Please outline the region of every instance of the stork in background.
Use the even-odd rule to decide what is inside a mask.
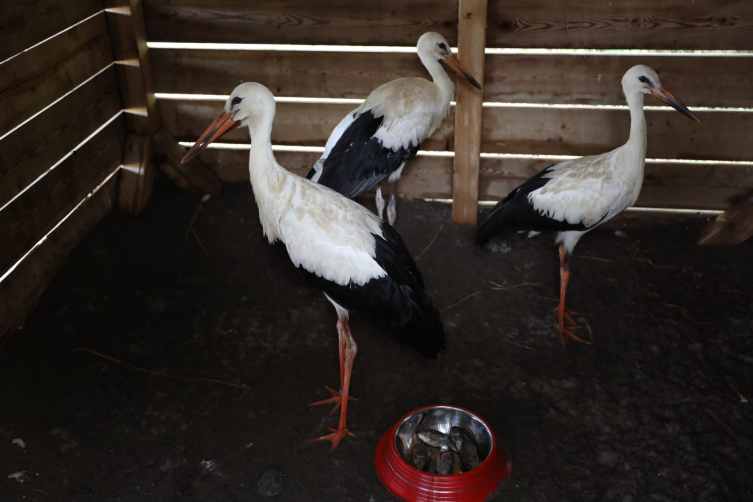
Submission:
[[[264,233],[272,243],[280,239],[286,246],[290,259],[308,281],[322,290],[337,312],[340,362],[340,390],[332,391],[333,397],[313,404],[335,403],[334,411],[340,408],[340,425],[329,434],[313,441],[330,441],[334,450],[345,435],[352,435],[347,428],[346,419],[352,369],[357,347],[349,327],[349,311],[355,311],[397,338],[414,346],[426,357],[435,357],[444,347],[444,333],[439,313],[425,291],[421,274],[397,232],[362,206],[325,187],[291,173],[277,163],[272,151],[271,132],[275,109],[274,95],[265,87],[256,83],[244,83],[237,87],[229,97],[223,110],[186,154],[182,162],[188,161],[223,134],[244,125],[250,128],[251,144],[249,164],[250,178]]]
[[[382,218],[385,205],[379,184],[387,177],[391,185],[387,208],[389,225],[394,225],[396,214],[395,202],[398,183],[406,161],[415,156],[421,143],[435,131],[449,112],[451,102],[455,94],[455,86],[439,62],[443,62],[477,88],[482,88],[451,52],[448,42],[439,34],[430,31],[419,38],[417,46],[418,56],[432,78],[432,83],[423,78],[401,78],[382,85],[373,91],[361,106],[349,113],[336,127],[326,143],[325,152],[308,174],[309,178],[351,199],[377,185],[376,200],[378,215]]]
[[[637,65],[626,72],[622,80],[622,87],[629,107],[631,119],[630,135],[626,144],[604,154],[563,161],[546,168],[515,189],[493,208],[477,230],[476,245],[483,246],[493,237],[502,235],[510,230],[530,230],[533,234],[545,231],[557,231],[556,242],[559,246],[560,268],[560,301],[558,307],[558,327],[563,347],[566,335],[580,342],[588,343],[571,332],[578,328],[572,317],[575,313],[565,308],[566,293],[569,277],[569,259],[576,244],[583,235],[612,218],[637,201],[642,186],[647,142],[646,124],[643,109],[644,95],[652,95],[692,119],[701,122],[668,91],[662,86],[655,71],[645,65]],[[565,328],[565,317],[572,325]]]

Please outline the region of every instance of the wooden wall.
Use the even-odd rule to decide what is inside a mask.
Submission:
[[[13,269],[0,284],[0,336],[21,324],[76,244],[113,206],[125,132],[120,93],[106,16],[101,0],[25,2],[10,0],[0,6],[0,164],[0,278]]]
[[[485,55],[484,102],[499,104],[482,108],[481,154],[521,154],[523,158],[482,157],[478,164],[478,197],[484,201],[503,198],[516,184],[553,161],[535,159],[535,155],[581,155],[605,152],[623,143],[628,135],[629,115],[626,109],[550,105],[625,105],[619,81],[626,70],[638,63],[646,64],[657,70],[664,85],[691,107],[753,108],[753,58],[751,54],[621,54],[593,51],[548,52],[519,50]],[[243,0],[148,0],[144,8],[149,41],[266,44],[314,44],[373,45],[413,47],[422,32],[433,30],[443,33],[454,46],[458,41],[458,1],[425,0],[360,2],[305,0],[261,0],[250,3]],[[486,48],[530,48],[692,50],[753,50],[753,1],[687,0],[603,2],[588,0],[510,0],[488,3]],[[296,51],[292,50],[218,50],[198,49],[153,49],[155,88],[157,93],[227,94],[241,81],[259,81],[281,97],[363,98],[378,85],[403,76],[427,76],[414,53]],[[753,165],[727,165],[726,161],[753,161],[753,112],[714,109],[696,112],[703,123],[696,124],[667,107],[646,111],[649,126],[648,157],[662,160],[647,164],[645,187],[637,205],[668,208],[723,209],[753,186]],[[346,112],[358,105],[330,103],[280,103],[272,139],[279,145],[323,146],[331,130]],[[452,198],[453,160],[447,157],[418,157],[407,169],[400,187],[401,196]],[[161,99],[157,104],[164,127],[179,140],[193,141],[216,114],[222,102]],[[213,151],[203,154],[203,159],[226,180],[246,180],[246,151]],[[453,114],[421,149],[453,152],[455,145],[455,119]],[[278,161],[293,169],[305,170],[319,154],[280,152]],[[245,131],[236,131],[224,141],[247,143]],[[680,164],[675,159],[720,161],[713,164]],[[656,100],[647,96],[645,105],[660,106]]]

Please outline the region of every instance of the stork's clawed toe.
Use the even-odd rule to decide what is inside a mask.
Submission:
[[[329,414],[334,414],[341,407],[342,403],[342,395],[341,391],[337,391],[327,386],[324,387],[333,395],[330,398],[314,402],[309,404],[309,406],[314,406],[328,404],[335,404],[335,405]],[[358,399],[350,395],[348,398],[349,401],[354,401]]]

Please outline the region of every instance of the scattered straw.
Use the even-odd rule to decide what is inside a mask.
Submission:
[[[137,371],[160,376],[172,378],[188,380],[209,382],[249,390],[248,386],[241,384],[236,384],[218,380],[191,376],[178,375],[151,370],[138,367],[112,357],[108,356],[87,348],[80,348],[74,350],[76,351],[82,351],[91,353],[104,359],[108,360]]]
[[[482,293],[479,291],[471,294],[467,296],[455,303],[451,305],[440,310],[440,312],[445,312],[445,311],[455,307],[460,304],[473,297],[476,296],[480,295]]]
[[[521,287],[530,286],[540,286],[540,283],[535,283],[523,282],[518,284],[512,285],[508,284],[506,281],[501,284],[490,281],[488,282],[493,286],[491,289],[496,290],[505,291],[517,289]]]
[[[427,246],[416,256],[415,261],[418,261],[423,254],[431,247],[436,240],[438,236],[443,228],[444,224],[441,224],[439,228],[435,233],[433,237]]]

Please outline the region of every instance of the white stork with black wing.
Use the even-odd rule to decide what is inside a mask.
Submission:
[[[693,114],[662,86],[655,71],[645,65],[638,65],[627,71],[622,80],[622,85],[629,107],[631,119],[630,135],[627,143],[607,153],[564,161],[548,167],[515,189],[503,200],[495,206],[477,230],[476,243],[482,246],[492,238],[502,235],[511,230],[556,231],[559,247],[561,282],[558,310],[558,326],[563,347],[566,335],[578,341],[585,342],[571,332],[576,328],[571,311],[565,308],[566,290],[570,274],[568,262],[575,246],[582,236],[634,204],[638,198],[642,186],[647,142],[646,124],[643,109],[643,99],[647,93],[668,104],[691,119],[698,120]],[[564,323],[566,317],[573,325],[566,328]]]
[[[348,432],[346,420],[351,374],[356,348],[348,323],[349,311],[355,311],[397,338],[414,346],[426,357],[435,357],[444,347],[444,334],[440,315],[425,291],[421,275],[397,232],[362,206],[325,187],[291,173],[276,162],[271,146],[271,132],[275,109],[274,97],[266,87],[255,83],[245,83],[237,87],[229,97],[223,110],[187,153],[183,161],[189,160],[226,132],[241,126],[249,126],[251,139],[249,170],[251,182],[264,232],[271,243],[280,239],[286,246],[290,259],[307,280],[322,290],[337,311],[340,358],[340,391],[331,390],[333,397],[313,404],[333,403],[341,409],[339,426],[332,433],[317,439],[331,441],[333,450]]]
[[[351,198],[377,186],[376,200],[379,217],[383,216],[384,205],[380,184],[386,177],[392,185],[387,206],[389,224],[393,225],[396,218],[395,201],[398,183],[406,161],[415,156],[421,143],[435,131],[449,112],[451,102],[455,94],[454,84],[440,64],[442,61],[480,90],[480,85],[453,55],[447,42],[440,34],[429,32],[421,36],[417,45],[418,56],[432,78],[432,82],[422,78],[401,78],[380,86],[371,93],[362,105],[347,115],[334,130],[327,142],[323,155],[308,174],[308,178]]]

